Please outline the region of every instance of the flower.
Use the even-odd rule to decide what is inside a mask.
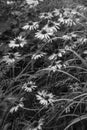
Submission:
[[[80,88],[80,86],[77,82],[73,84],[68,87],[74,92],[77,92]]]
[[[55,73],[58,69],[61,70],[63,66],[64,68],[65,66],[66,65],[62,65],[61,60],[58,61],[57,62],[56,60],[55,65],[52,65],[48,66],[47,70],[52,71]]]
[[[19,108],[19,107],[23,108],[24,106],[23,102],[22,101],[17,105],[15,106],[10,109],[10,113],[16,112]]]
[[[2,61],[4,61],[9,65],[13,63],[17,60],[20,59],[21,54],[20,56],[19,52],[15,52],[17,53],[8,53],[5,57],[4,55]]]
[[[60,23],[65,24],[68,26],[76,25],[76,24],[72,18],[65,17],[64,19],[64,17],[60,17],[58,20]]]
[[[35,22],[29,21],[30,22],[25,25],[26,26],[21,27],[25,30],[29,30],[28,29],[31,31],[32,30],[36,30],[39,26],[38,22]]]
[[[43,29],[35,33],[35,37],[41,40],[45,41],[50,40],[50,36],[53,36],[53,32],[45,31],[47,30]]]
[[[79,11],[83,11],[81,12],[86,11],[87,11],[87,7],[83,5],[77,5],[76,10]]]
[[[54,60],[55,59],[56,61],[57,57],[57,54],[54,53],[47,58],[50,60]]]
[[[39,18],[42,19],[51,19],[53,16],[51,12],[43,12],[42,14],[41,12]]]
[[[87,38],[85,37],[80,37],[82,38],[78,38],[77,41],[80,45],[81,44],[87,43]]]
[[[71,13],[71,8],[64,8],[63,11],[64,9],[63,16],[66,17],[70,17]]]
[[[52,12],[54,16],[59,16],[63,14],[60,13],[60,9],[56,9],[56,7]]]
[[[36,120],[31,123],[29,123],[29,124],[26,128],[26,130],[42,130],[42,126],[44,122],[43,123],[43,118],[42,118],[38,121],[36,121]]]
[[[9,47],[13,48],[18,47],[23,47],[26,43],[27,45],[27,41],[25,40],[26,39],[21,36],[16,37],[13,41],[12,39],[11,42],[10,40]]]
[[[24,83],[23,87],[22,85],[22,89],[23,89],[27,92],[32,92],[32,90],[33,90],[37,87],[34,82],[30,81],[31,82]]]
[[[26,0],[26,2],[30,7],[31,8],[37,6],[39,4],[38,0]]]
[[[52,21],[48,21],[48,24],[43,27],[43,29],[49,32],[53,32],[51,33],[57,32],[57,29],[59,29],[60,24]]]
[[[34,59],[35,60],[40,58],[44,56],[45,55],[47,54],[42,52],[38,54],[33,54],[32,59]]]
[[[15,3],[16,2],[11,1],[7,1],[7,5],[11,5]]]
[[[54,97],[52,93],[47,93],[47,91],[43,90],[40,92],[40,90],[36,96],[37,100],[39,100],[41,102],[39,103],[47,107],[50,103],[52,105],[54,101],[53,97],[54,99]]]
[[[50,71],[56,72],[57,70],[57,66],[56,65],[52,66],[50,65],[48,68],[49,72]]]
[[[71,40],[72,38],[76,38],[78,36],[74,33],[69,33],[67,34],[62,36],[63,39],[66,40]]]
[[[72,37],[68,35],[64,35],[61,37],[65,40],[71,40]]]
[[[42,130],[42,126],[44,122],[43,123],[43,119],[38,120],[40,121],[34,121],[32,127],[32,129],[30,130]]]

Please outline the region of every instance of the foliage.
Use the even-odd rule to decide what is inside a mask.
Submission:
[[[8,18],[7,21],[8,25],[5,29],[1,31],[0,36],[0,92],[0,126],[1,130],[64,130],[73,129],[81,130],[81,129],[85,130],[87,127],[86,123],[87,115],[86,117],[87,107],[87,6],[74,4],[68,8],[62,5],[59,1],[55,1],[52,6],[53,1],[40,0],[36,0],[28,1],[30,0],[22,1],[13,1],[7,1],[4,3],[4,7],[9,8]],[[57,5],[56,2],[59,2]]]

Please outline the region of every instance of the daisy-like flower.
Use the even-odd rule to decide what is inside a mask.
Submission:
[[[58,56],[61,57],[66,53],[66,50],[64,49],[59,49],[59,51]]]
[[[57,69],[62,69],[63,65],[62,66],[61,60],[57,61],[56,62]]]
[[[87,7],[86,7],[83,5],[77,5],[76,10],[79,11],[83,11],[81,12],[86,11],[87,11]]]
[[[57,32],[57,30],[61,29],[59,28],[60,24],[52,21],[48,21],[48,24],[43,27],[43,29],[49,32],[53,32],[51,33]]]
[[[34,82],[30,81],[31,82],[24,83],[23,87],[22,85],[22,89],[23,89],[27,92],[32,92],[36,87],[37,89],[37,87]]]
[[[12,1],[7,1],[7,5],[11,5],[15,3]]]
[[[40,90],[36,96],[37,100],[39,100],[41,102],[39,103],[47,107],[49,104],[53,105],[54,99],[54,97],[52,93],[47,93],[47,91],[43,90],[40,92]]]
[[[69,33],[67,34],[62,36],[63,39],[66,40],[71,40],[72,38],[76,38],[77,36],[77,34],[73,33]]]
[[[53,32],[45,31],[47,30],[43,29],[35,33],[35,37],[46,42],[46,41],[50,40],[50,36],[53,36]]]
[[[74,108],[74,105],[71,105],[65,108],[65,110],[66,113],[69,113],[71,110],[72,109]]]
[[[65,40],[71,40],[72,37],[69,35],[64,35],[61,37]]]
[[[8,65],[13,64],[16,60],[20,59],[21,54],[20,56],[19,52],[15,52],[17,53],[8,53],[5,57],[4,55],[2,61],[6,62]]]
[[[72,18],[65,17],[64,19],[64,17],[60,17],[58,20],[60,23],[65,24],[68,26],[76,25],[76,24]]]
[[[44,119],[42,118],[38,121],[36,121],[36,120],[29,124],[26,128],[26,130],[42,130],[42,127],[44,123]]]
[[[79,13],[75,10],[77,9],[73,9],[72,11],[71,9],[71,13],[74,17],[74,15],[78,15]]]
[[[26,0],[26,2],[30,7],[31,8],[37,6],[39,4],[38,0]]]
[[[41,12],[39,18],[42,19],[51,19],[53,16],[51,12],[43,12],[42,14]]]
[[[54,16],[61,16],[63,14],[60,13],[60,9],[56,9],[56,7],[52,12]]]
[[[40,121],[34,121],[32,126],[31,130],[42,130],[43,122],[44,124],[43,119],[38,120]]]
[[[40,58],[44,56],[45,55],[47,54],[42,52],[38,54],[33,54],[32,59],[34,59],[35,60]]]
[[[67,15],[68,18],[71,14],[71,8],[65,8],[62,10],[64,10],[63,14],[66,18]]]
[[[19,107],[22,108],[24,107],[23,100],[23,98],[21,98],[18,104],[14,106],[10,109],[10,113],[12,113],[18,111]]]
[[[81,44],[87,43],[87,38],[83,37],[79,38],[78,37],[77,41],[80,45]]]
[[[31,30],[29,31],[33,30],[36,30],[39,26],[38,22],[29,21],[29,23],[28,23],[22,27],[24,30]]]
[[[47,70],[52,71],[55,73],[59,68],[61,71],[62,67],[64,67],[61,62],[61,60],[58,61],[57,62],[56,60],[55,65],[51,66],[53,65],[48,66]]]
[[[51,66],[52,65],[48,66],[47,70],[52,71],[55,73],[57,70],[57,66],[56,65],[52,66]]]
[[[54,60],[55,59],[56,61],[57,57],[57,54],[54,53],[47,58],[50,60]]]
[[[12,39],[11,42],[10,40],[9,47],[13,48],[18,47],[23,47],[26,43],[27,45],[27,41],[25,40],[26,39],[21,36],[16,37],[13,41]]]

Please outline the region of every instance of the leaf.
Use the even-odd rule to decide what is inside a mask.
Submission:
[[[8,130],[8,128],[11,124],[12,123],[9,123],[5,124],[5,125],[3,129],[4,130]]]
[[[85,119],[87,119],[87,113],[86,115],[78,116],[80,117],[76,118],[69,123],[69,125],[63,130],[68,130],[68,128],[77,123]]]

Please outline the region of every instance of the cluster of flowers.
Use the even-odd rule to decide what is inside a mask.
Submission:
[[[78,17],[79,21],[81,16],[82,17],[81,13],[79,13],[78,8],[81,8],[79,7],[75,10],[74,8],[73,10],[69,8],[59,9],[55,9],[51,12],[46,12],[40,13],[38,17],[39,21],[30,21],[23,26],[22,27],[23,30],[26,31],[32,31],[36,32],[34,34],[34,38],[38,39],[44,42],[49,42],[56,38],[57,35],[58,37],[58,31],[60,31],[61,27],[64,25],[69,26],[67,27],[72,26],[76,26],[77,23],[78,25],[77,15],[79,18]],[[11,49],[17,48],[21,48],[25,47],[28,43],[25,37],[21,35],[20,35],[15,38],[9,41],[9,45],[8,43],[9,48],[13,48]],[[16,60],[20,59],[21,55],[19,52],[15,52],[17,53],[8,53],[7,55],[3,56],[3,61],[6,61],[6,63],[11,64],[15,62]],[[74,33],[70,33],[72,34],[66,34],[62,36],[61,35],[61,39],[68,40],[72,40],[70,39],[75,38],[78,36]],[[32,60],[33,58],[37,59],[37,57],[41,57],[44,56],[45,53],[43,52],[38,55],[39,54],[35,54],[32,56]],[[40,25],[41,21],[44,21],[45,20],[47,21],[45,25],[40,29]],[[86,41],[84,37],[84,39],[80,38],[78,38],[78,42],[80,39],[82,43],[82,39],[84,43],[85,40]],[[80,24],[80,21],[79,22]]]
[[[46,63],[46,65],[42,65],[41,68],[36,68],[31,70],[31,69],[27,72],[26,77],[29,73],[29,76],[35,74],[36,78],[36,76],[38,81],[41,77],[38,73],[38,72],[45,71],[45,72],[50,71],[52,71],[47,73],[49,73],[54,79],[53,75],[57,72],[63,72],[66,74],[68,73],[63,71],[68,69],[69,63],[66,61],[62,61],[62,60],[65,55],[65,59],[66,57],[69,52],[67,51],[78,48],[76,47],[78,46],[87,44],[87,40],[86,36],[82,37],[83,34],[79,35],[78,31],[72,31],[74,32],[67,31],[67,27],[68,29],[75,30],[71,28],[76,28],[77,26],[82,25],[81,20],[82,19],[86,20],[86,19],[83,12],[87,11],[87,8],[86,8],[82,6],[78,6],[74,9],[69,8],[55,9],[50,12],[41,12],[38,16],[37,21],[33,20],[27,22],[22,24],[21,25],[20,27],[22,31],[19,35],[11,39],[7,42],[8,49],[9,51],[3,56],[1,60],[2,62],[6,63],[7,66],[16,66],[15,63],[18,62],[23,59],[23,50],[27,50],[24,48],[29,48],[28,54],[31,54],[30,50],[32,50],[31,44],[33,45],[35,43],[29,43],[30,38],[35,39],[33,40],[39,41],[37,46],[37,50],[33,51],[30,58],[32,66],[35,68],[34,63],[38,62],[38,59],[44,61],[43,59],[45,59]],[[39,89],[39,87],[36,82],[32,81],[34,80],[29,80],[26,78],[26,82],[24,78],[24,81],[18,86],[21,86],[21,92],[31,95],[33,94],[35,97],[36,103],[37,101],[36,107],[38,106],[37,104],[39,104],[42,108],[49,109],[49,107],[53,107],[54,106],[56,101],[57,101],[57,97],[55,93],[53,94],[51,90],[48,88],[49,89],[43,88]],[[39,121],[27,124],[25,130],[42,130],[42,127],[44,123],[42,117]],[[25,106],[23,98],[21,100],[10,109],[10,113],[17,112],[19,108],[26,109]],[[31,8],[37,5],[39,1],[44,1],[42,0],[26,0],[26,1],[30,8]],[[79,88],[80,87],[78,83],[71,85],[69,83],[69,87],[72,92],[77,92]],[[66,113],[70,112],[70,108],[68,108],[64,110]],[[50,53],[49,50],[50,46],[54,47],[54,51],[53,49]],[[7,1],[7,4],[14,4],[11,2]],[[63,29],[61,28],[65,28],[65,32],[61,31]],[[22,73],[26,67],[21,69]],[[87,54],[87,51],[85,51],[84,54]],[[55,82],[56,81],[57,77],[56,75]],[[34,126],[36,122],[37,126]],[[56,46],[56,41],[57,43],[57,49]],[[83,24],[87,24],[86,22]],[[18,76],[20,77],[20,73]],[[48,85],[47,83],[44,85]],[[52,76],[51,74],[53,71]],[[62,42],[59,41],[61,40]],[[67,59],[70,60],[72,59]]]

